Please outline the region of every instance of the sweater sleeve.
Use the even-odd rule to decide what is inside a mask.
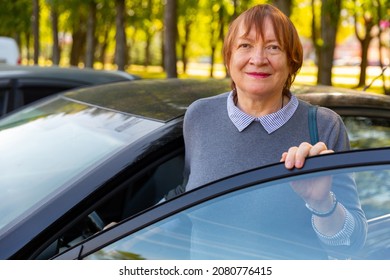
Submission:
[[[183,190],[185,190],[190,174],[191,167],[192,149],[194,145],[193,141],[197,141],[196,130],[196,126],[199,125],[197,114],[199,114],[201,106],[202,100],[197,100],[189,106],[185,114],[183,124],[183,133],[185,148],[185,160],[183,176],[184,178],[183,186]]]
[[[318,111],[317,122],[319,134],[319,140],[327,144],[328,149],[332,149],[336,152],[350,150],[350,147],[348,135],[346,128],[340,116],[333,111],[327,108],[320,107]]]
[[[356,185],[354,180],[352,174],[345,174],[342,176],[335,176],[332,190],[336,193],[338,200],[344,208],[346,213],[346,217],[343,229],[338,233],[332,237],[324,237],[316,230],[317,234],[324,245],[331,254],[336,257],[340,257],[340,252],[345,258],[345,254],[352,255],[361,249],[364,245],[367,234],[367,223],[365,215],[361,207]],[[350,149],[349,140],[346,128],[340,116],[329,109],[320,107],[319,114],[317,120],[319,131],[319,138],[331,149],[335,151],[344,151]]]

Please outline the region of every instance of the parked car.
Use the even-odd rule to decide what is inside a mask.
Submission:
[[[0,64],[0,116],[39,99],[70,89],[87,86],[139,79],[139,77],[122,71],[110,71],[87,69],[83,69],[76,67],[69,67],[65,68],[55,66],[49,67],[16,65],[16,66]]]
[[[10,37],[0,36],[0,64],[4,63],[7,64],[12,65],[16,65],[20,64],[21,60],[19,47],[17,43],[14,39]]]
[[[369,218],[369,236],[366,247],[357,258],[390,258],[388,250],[390,242],[387,232],[389,228],[389,181],[390,148],[352,151],[310,158],[301,170],[288,171],[280,164],[259,168],[195,190],[156,206],[168,191],[182,183],[184,145],[182,135],[182,122],[186,107],[196,99],[227,91],[230,85],[226,80],[190,80],[169,79],[165,80],[142,80],[109,84],[72,90],[38,101],[0,119],[0,192],[0,259],[47,259],[56,257],[64,259],[83,258],[95,259],[100,258],[189,258],[192,253],[188,245],[192,213],[201,214],[214,205],[221,205],[221,209],[226,209],[225,202],[236,197],[242,199],[256,193],[260,195],[270,186],[277,186],[281,182],[326,174],[355,173],[364,210]],[[260,248],[262,244],[240,244],[239,232],[232,232],[230,245],[223,239],[206,241],[216,248],[213,257],[206,254],[198,258],[220,257],[231,258],[302,258],[306,255],[291,255],[291,250],[281,250],[276,254],[271,250],[270,255],[265,251],[250,255],[247,247]],[[388,107],[378,106],[378,110],[364,109],[375,98],[369,94],[358,94],[353,98],[360,100],[362,108],[356,111],[354,103],[350,100],[351,112],[345,115],[360,122],[360,117],[384,120],[382,124],[389,124],[389,99],[383,98]],[[241,209],[231,208],[221,216],[210,217],[211,221],[233,227],[239,219],[243,231],[246,227],[245,220],[246,207]],[[315,87],[297,95],[315,104],[322,103],[320,96],[337,95],[342,100],[353,97],[340,91],[322,93],[318,92],[310,99],[310,91],[318,91]],[[174,228],[168,229],[178,235],[153,235],[168,224],[182,225],[180,233]],[[376,139],[378,144],[389,143],[389,126],[373,126],[372,130],[378,129],[386,139]],[[115,226],[102,230],[111,222],[118,222]],[[137,248],[129,247],[134,242]]]

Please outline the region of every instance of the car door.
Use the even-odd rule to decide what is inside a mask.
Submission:
[[[20,78],[0,79],[0,116],[4,115],[25,105],[29,104],[38,100],[61,92],[67,90],[88,85],[88,84],[71,80],[61,79],[37,78],[32,78],[18,77]]]
[[[55,259],[240,259],[305,259],[330,258],[316,247],[294,235],[294,229],[285,225],[283,214],[296,221],[300,219],[310,219],[311,214],[300,212],[301,206],[288,203],[295,198],[290,186],[294,182],[300,182],[330,175],[334,181],[352,177],[355,182],[363,209],[368,221],[368,234],[364,247],[352,255],[345,256],[351,259],[390,259],[390,148],[359,150],[312,157],[307,160],[304,169],[289,171],[280,163],[242,173],[191,191],[165,202],[95,235],[84,242],[58,255]],[[281,190],[284,195],[271,199],[269,194],[277,190]],[[263,212],[257,211],[260,204],[267,204],[269,209]]]

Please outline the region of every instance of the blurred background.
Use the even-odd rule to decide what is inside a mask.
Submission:
[[[256,4],[272,3],[288,15],[297,28],[304,48],[304,65],[296,79],[296,83],[331,85],[362,89],[390,95],[390,0],[282,0],[266,1],[214,0],[33,0],[0,0],[0,36],[14,37],[20,50],[20,63],[25,65],[58,66],[76,66],[81,68],[116,69],[137,74],[144,78],[171,78],[204,77],[225,78],[226,73],[222,56],[222,43],[230,22],[244,10]]]

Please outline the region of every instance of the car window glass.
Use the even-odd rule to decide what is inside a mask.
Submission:
[[[343,120],[347,128],[348,134],[350,139],[351,147],[355,149],[358,148],[360,149],[367,148],[383,147],[390,146],[390,118],[373,117],[355,116],[342,116]]]
[[[124,238],[105,247],[86,257],[86,259],[293,259],[328,258],[327,253],[321,250],[315,233],[308,235],[312,237],[303,239],[294,233],[299,231],[296,227],[306,224],[308,230],[313,230],[310,225],[311,215],[305,207],[303,200],[291,189],[291,183],[327,176],[332,177],[334,187],[333,191],[342,198],[345,185],[355,181],[360,195],[363,208],[369,219],[390,212],[390,206],[381,198],[390,196],[390,166],[381,167],[372,166],[368,168],[350,169],[334,172],[319,172],[314,175],[305,175],[295,178],[293,182],[285,179],[270,183],[255,185],[221,196],[187,209],[137,231]],[[362,252],[364,258],[364,248]]]
[[[5,156],[0,158],[0,169],[2,173],[0,177],[0,210],[2,214],[0,218],[0,232],[9,222],[27,215],[33,211],[33,207],[38,207],[61,191],[61,188],[73,181],[108,157],[162,125],[161,123],[138,118],[130,115],[105,110],[59,98],[57,101],[48,103],[43,102],[20,111],[0,120],[0,154]]]
[[[4,115],[7,111],[8,95],[8,90],[4,89],[0,89],[0,116]]]
[[[29,87],[23,87],[20,89],[23,93],[24,103],[24,105],[28,104],[40,99],[60,92],[69,89],[68,87],[45,86],[42,86],[36,87],[33,86]]]
[[[75,245],[81,241],[100,231],[111,224],[116,223],[160,202],[168,192],[182,183],[183,179],[184,154],[179,149],[180,153],[175,151],[168,160],[160,162],[157,165],[145,166],[142,171],[142,175],[134,179],[130,175],[130,179],[112,189],[114,193],[105,196],[103,202],[97,201],[97,205],[91,213],[86,217],[82,219],[78,216],[79,222],[72,221],[72,227],[61,234],[61,236],[54,241],[52,245],[48,247],[35,258],[40,259],[47,259]]]
[[[13,78],[9,79],[5,78],[0,78],[0,116],[2,116],[9,112],[14,110],[22,105],[23,105],[22,100],[23,98],[20,91],[18,91],[18,79]]]
[[[390,213],[390,169],[388,166],[387,169],[379,170],[362,170],[359,172],[355,172],[355,180],[357,183],[357,187],[361,203],[367,219],[371,219],[379,217]]]

